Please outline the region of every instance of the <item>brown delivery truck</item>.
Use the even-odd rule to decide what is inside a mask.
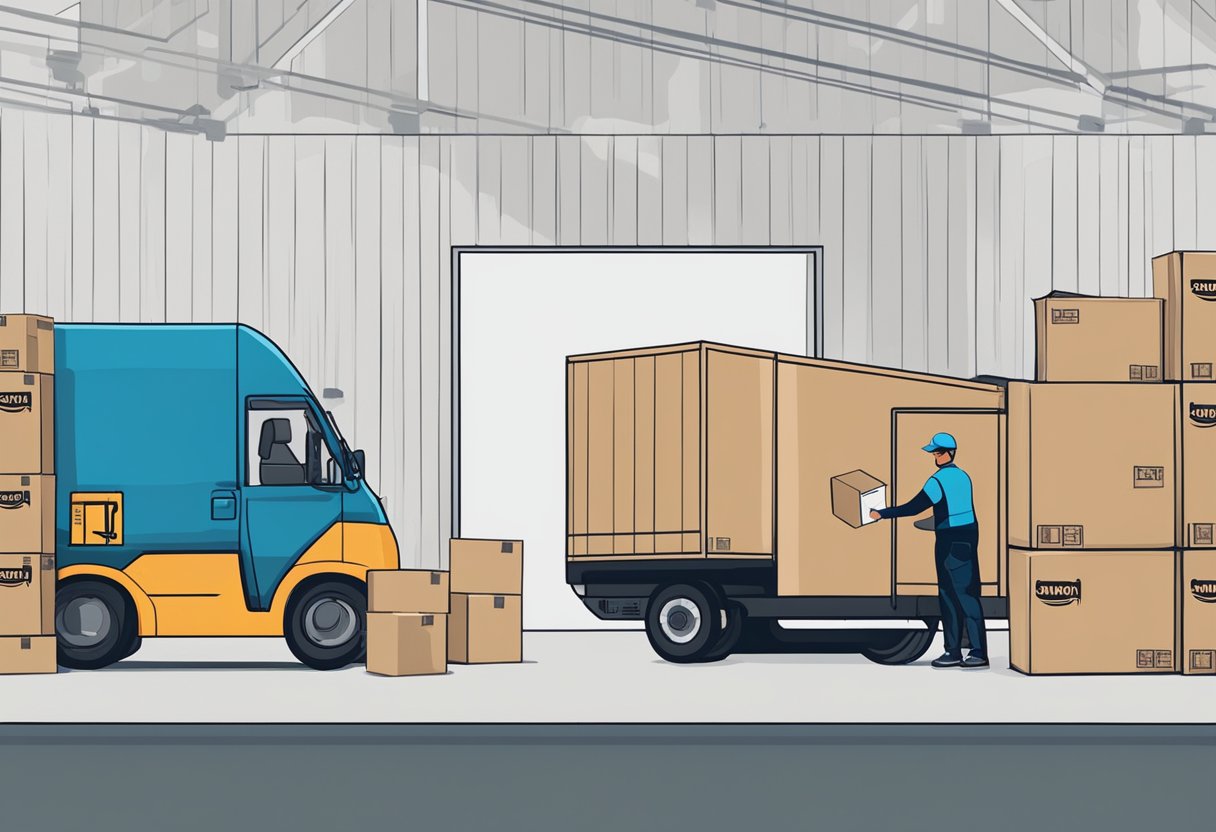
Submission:
[[[737,651],[811,650],[859,652],[878,663],[899,664],[917,660],[932,643],[939,619],[932,532],[916,517],[880,524],[869,519],[870,506],[904,503],[920,490],[933,465],[920,448],[933,433],[946,431],[959,438],[959,458],[974,480],[982,592],[985,617],[1006,618],[1004,475],[1006,424],[1003,385],[697,342],[652,348],[573,356],[567,359],[567,581],[592,613],[604,620],[643,620],[652,645],[661,657],[674,662],[713,661]],[[779,626],[781,619],[860,621],[859,627],[797,630]]]

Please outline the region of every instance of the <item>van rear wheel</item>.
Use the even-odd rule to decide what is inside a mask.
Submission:
[[[324,580],[311,583],[295,591],[288,602],[285,612],[284,633],[288,647],[298,660],[317,671],[337,669],[364,660],[366,653],[366,592],[350,583],[338,580]]]
[[[935,637],[939,623],[937,619],[927,619],[925,629],[901,630],[877,630],[871,642],[861,648],[860,653],[866,658],[876,663],[887,665],[895,665],[910,664],[923,656],[927,652]]]
[[[653,649],[664,660],[677,663],[707,662],[717,644],[722,631],[720,605],[712,595],[698,586],[689,584],[674,584],[661,589],[651,598],[646,614],[646,633]]]
[[[108,582],[88,579],[69,580],[59,584],[56,593],[55,629],[57,640],[58,663],[66,668],[86,670],[103,668],[131,655],[140,645],[136,617],[129,601],[123,592]]]

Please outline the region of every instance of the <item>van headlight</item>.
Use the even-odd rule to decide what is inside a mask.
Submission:
[[[571,585],[574,591],[579,597],[583,597],[586,593],[586,589],[585,585],[575,584]]]

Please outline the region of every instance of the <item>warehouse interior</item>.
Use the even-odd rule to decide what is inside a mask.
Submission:
[[[278,634],[290,629],[287,594],[259,608],[248,585],[240,614],[280,616],[263,631],[231,626],[220,635],[168,611],[243,585],[248,565],[234,556],[198,590],[163,583],[136,605],[161,617],[130,630],[133,652],[99,669],[5,676],[0,656],[1,742],[17,754],[128,744],[152,754],[218,746],[290,749],[293,743],[357,759],[377,743],[416,757],[496,748],[538,762],[564,793],[596,802],[561,755],[578,746],[654,749],[653,781],[696,743],[755,758],[767,826],[789,820],[798,793],[763,753],[786,742],[816,758],[819,799],[842,827],[890,822],[894,810],[850,798],[881,765],[857,747],[925,745],[925,757],[982,752],[1007,761],[1024,726],[1028,747],[1084,758],[1095,781],[1075,784],[1074,797],[1145,777],[1149,748],[1183,747],[1190,772],[1213,748],[1210,672],[1182,634],[1184,601],[1216,599],[1202,552],[1214,545],[1199,471],[1216,456],[1184,466],[1216,419],[1205,400],[1201,329],[1161,287],[1216,286],[1216,3],[1213,0],[31,0],[0,5],[0,316],[54,321],[57,391],[86,376],[85,361],[68,367],[58,330],[91,325],[241,325],[262,334],[305,383],[316,410],[299,414],[291,447],[301,461],[314,414],[334,437],[329,464],[358,464],[358,494],[372,494],[398,558],[380,563],[371,537],[354,583],[366,602],[365,570],[411,570],[429,586],[381,590],[422,596],[442,583],[443,604],[366,612],[449,622],[428,670],[381,672],[359,661],[320,673]],[[770,363],[726,398],[730,418],[775,437],[768,461],[731,456],[741,493],[759,497],[778,563],[800,505],[803,541],[817,528],[807,501],[820,501],[832,541],[872,540],[836,565],[807,561],[764,580],[807,583],[829,572],[833,595],[887,606],[783,606],[782,631],[716,661],[673,662],[646,633],[635,599],[597,568],[633,557],[679,558],[695,545],[705,563],[728,535],[693,522],[660,529],[662,363],[678,353],[685,406],[707,408],[734,381],[703,341],[758,351]],[[891,506],[928,435],[905,440],[894,411],[987,408],[1003,467],[1016,443],[1049,434],[1048,421],[1014,426],[1013,402],[1094,420],[1088,439],[1109,442],[1112,480],[1134,495],[1078,520],[1045,518],[1051,486],[1003,480],[992,520],[1000,567],[983,566],[991,667],[972,674],[929,666],[949,646],[936,628],[908,664],[823,646],[861,629],[898,635],[938,624],[930,536],[914,537],[921,579],[897,558],[902,523],[889,538],[833,504],[851,467],[888,489]],[[1095,636],[1078,659],[1023,640],[1011,587],[1055,584],[1070,609],[1101,609],[1101,574],[1048,568],[1042,548],[1156,553],[1170,577],[1171,637],[1106,660]],[[879,400],[891,429],[871,430],[860,410],[868,393],[812,392],[795,374],[821,363],[882,371],[876,378],[954,385],[956,400]],[[1087,354],[1134,366],[1115,381],[1164,382],[1156,405],[1147,396],[1075,404],[1048,397],[1053,382],[1107,383]],[[582,376],[567,357],[611,361],[606,468],[595,469],[595,369]],[[511,643],[486,638],[487,657],[475,659],[474,595],[515,616]],[[1126,299],[1107,342],[1049,342],[1048,325],[1092,320]],[[138,821],[85,756],[79,774],[108,817]],[[712,825],[715,801],[678,807],[658,787],[655,822],[704,815]],[[138,491],[99,481],[80,489],[117,494],[131,536],[139,527]],[[785,428],[790,392],[803,412],[859,412],[851,434],[848,417]],[[518,572],[459,577],[501,543]],[[1147,498],[1172,507],[1143,539],[1127,536]],[[255,467],[271,414],[234,429]],[[710,506],[715,482],[708,460],[751,445],[731,434],[697,471]],[[390,818],[371,803],[326,809],[310,819]],[[1169,449],[1123,428],[1173,418]],[[827,466],[813,485],[782,486],[792,465]],[[1162,820],[1133,806],[1108,818],[1110,829]],[[540,829],[561,823],[555,804],[518,809]],[[418,809],[439,822],[477,822],[469,808]],[[972,430],[913,413],[908,431]],[[401,775],[420,790],[448,787],[423,767]],[[66,418],[55,415],[57,471],[63,489]],[[992,781],[972,788],[977,804],[1006,801]],[[631,820],[625,808],[587,819],[588,829]],[[1156,363],[1123,357],[1135,344],[1157,344]],[[725,599],[712,610],[716,635],[737,609]],[[52,472],[7,465],[0,434],[0,477]],[[55,653],[55,625],[4,637],[45,639]],[[496,786],[502,801],[530,793],[526,781]],[[179,828],[213,828],[219,817],[205,810]],[[1083,800],[1047,794],[1065,819]],[[451,649],[459,595],[464,653]],[[0,372],[51,373],[51,366],[0,365]],[[595,529],[597,477],[609,519]],[[622,739],[594,733],[596,724],[629,726]],[[1191,774],[1170,776],[1169,789],[1193,788]],[[27,765],[0,752],[0,773]]]

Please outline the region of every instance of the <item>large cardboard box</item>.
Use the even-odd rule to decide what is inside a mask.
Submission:
[[[54,601],[56,585],[55,559],[52,555],[34,554],[0,554],[0,636],[54,635]]]
[[[1174,551],[1077,552],[1013,550],[1009,551],[1009,597],[1010,663],[1013,668],[1027,674],[1173,673],[1178,671],[1177,620],[1178,554]]]
[[[13,372],[0,372],[0,448],[0,474],[53,474],[53,375]]]
[[[1178,539],[1180,547],[1203,548],[1216,547],[1216,383],[1186,382],[1181,385],[1181,416],[1180,439],[1182,461],[1178,519]]]
[[[420,614],[369,612],[367,616],[367,650],[366,669],[372,673],[388,676],[404,676],[441,674],[446,672],[447,658],[447,616],[440,614]]]
[[[1093,297],[1064,292],[1053,292],[1034,301],[1036,321],[1036,380],[1041,381],[1106,381],[1159,382],[1163,380],[1163,301],[1159,299]]]
[[[1173,381],[1216,381],[1216,252],[1172,252],[1154,258],[1152,262],[1154,294],[1164,300],[1165,332],[1165,379]]]
[[[27,553],[32,552],[53,554],[55,550],[55,477],[42,475],[16,475],[0,474],[0,553]]]
[[[1179,394],[1178,385],[1161,385],[1010,382],[1008,389],[1008,545],[1025,548],[1108,549],[1162,549],[1175,547]]]
[[[0,675],[19,674],[52,674],[57,672],[57,645],[55,635],[46,636],[22,636],[0,637]]]
[[[450,589],[452,593],[474,593],[523,594],[523,540],[495,540],[451,539],[449,549]]]
[[[20,314],[16,315],[0,315],[0,371],[50,374],[54,372],[54,340],[52,319],[35,315]]]
[[[471,664],[492,663],[517,663],[522,661],[522,598],[517,595],[500,595],[453,593],[448,648],[448,660],[453,663]]]
[[[886,484],[865,472],[857,470],[831,478],[832,511],[837,517],[854,528],[859,528],[872,522],[878,522],[870,518],[869,511],[887,507]]]
[[[444,614],[449,613],[449,572],[433,570],[370,570],[367,575],[369,612]]]
[[[1181,631],[1181,655],[1182,673],[1190,675],[1216,675],[1216,550],[1183,550],[1181,554],[1181,605],[1179,626]]]

